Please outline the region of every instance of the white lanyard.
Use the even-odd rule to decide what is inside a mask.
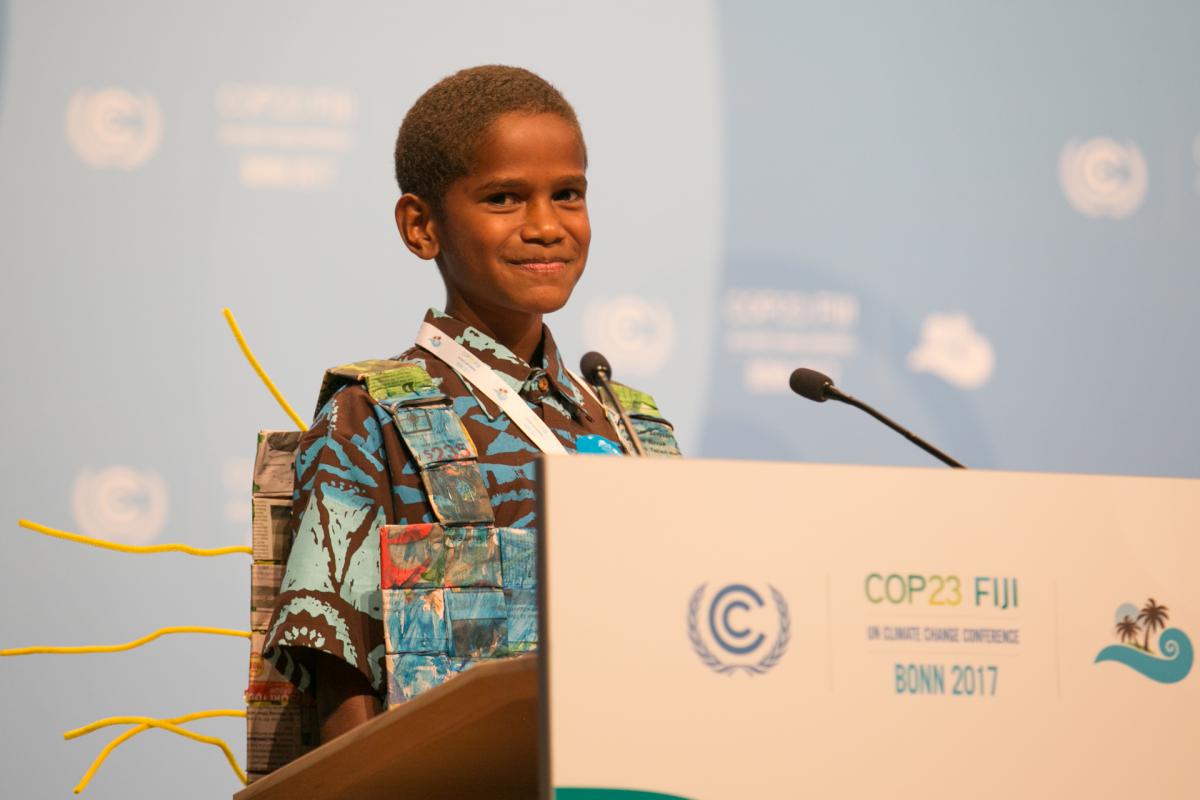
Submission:
[[[421,326],[416,339],[416,344],[446,364],[492,401],[545,453],[564,453],[568,452],[561,441],[516,392],[512,389],[487,365],[448,335],[426,321]]]

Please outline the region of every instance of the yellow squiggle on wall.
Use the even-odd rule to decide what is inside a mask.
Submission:
[[[214,745],[221,749],[230,765],[244,786],[248,783],[247,777],[233,755],[229,746],[223,739],[198,734],[179,727],[183,723],[201,719],[220,717],[245,717],[247,712],[239,710],[209,710],[189,714],[165,720],[139,716],[121,716],[102,719],[63,734],[64,739],[68,740],[82,736],[104,727],[123,724],[137,725],[117,737],[102,750],[73,790],[75,794],[82,793],[98,769],[117,747],[129,739],[151,728],[162,729],[201,743]]]
[[[207,549],[181,544],[130,545],[99,539],[49,527],[24,519],[19,519],[18,526],[48,536],[104,549],[108,549],[123,553],[140,554],[171,552],[178,552],[201,557],[212,557],[237,553],[252,554],[252,549],[248,546],[231,546]]]
[[[130,642],[115,645],[75,646],[40,646],[5,649],[0,649],[0,656],[18,656],[44,654],[58,654],[71,655],[76,654],[121,652],[137,648],[165,635],[182,634],[198,634],[240,637],[249,639],[251,635],[250,631],[245,631],[222,628],[195,626],[172,626],[162,628]]]
[[[290,405],[262,367],[250,349],[230,309],[224,308],[223,313],[236,340],[245,357],[271,394],[300,430],[307,431],[308,427]]]

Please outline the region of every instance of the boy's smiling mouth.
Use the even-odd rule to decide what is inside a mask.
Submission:
[[[512,266],[525,270],[538,273],[550,273],[564,270],[571,259],[560,258],[556,259],[543,258],[534,259],[511,259],[507,262]]]

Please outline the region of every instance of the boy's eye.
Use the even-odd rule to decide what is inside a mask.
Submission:
[[[562,189],[554,195],[554,200],[561,202],[577,202],[583,200],[584,196],[582,192],[576,189]]]
[[[498,193],[488,196],[485,200],[488,204],[500,206],[512,205],[518,202],[518,198],[514,193],[508,192]]]

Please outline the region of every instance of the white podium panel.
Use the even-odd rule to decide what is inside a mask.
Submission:
[[[1200,670],[1192,666],[1200,621],[1200,481],[917,469],[551,456],[541,466],[544,535],[541,545],[543,703],[550,785],[560,798],[604,798],[604,789],[638,790],[698,800],[806,797],[1200,797],[1194,764],[1200,735]]]

